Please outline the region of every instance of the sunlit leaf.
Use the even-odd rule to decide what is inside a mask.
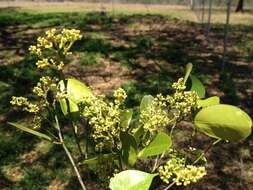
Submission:
[[[130,124],[132,119],[133,111],[132,109],[128,109],[130,110],[125,110],[121,115],[120,122],[120,126],[125,129],[129,127]]]
[[[147,95],[143,97],[141,101],[140,108],[140,112],[146,111],[151,106],[154,99],[154,97],[150,95]]]
[[[49,136],[45,134],[34,130],[30,128],[24,126],[20,124],[11,122],[8,122],[9,125],[10,123],[10,125],[22,130],[23,131],[24,131],[31,134],[43,139],[50,141],[52,141],[52,138]]]
[[[81,101],[86,97],[94,96],[93,95],[91,89],[88,87],[83,83],[82,82],[75,79],[68,79],[67,82],[67,94],[69,98],[68,100],[69,100],[70,111],[71,113],[78,112],[79,110],[77,104]],[[66,100],[63,99],[59,101],[63,114],[66,115],[68,114],[68,108]],[[63,81],[60,81],[59,86],[60,86],[60,90],[63,91],[65,90],[65,86]]]
[[[68,109],[67,104],[65,99],[63,99],[59,101],[60,103],[61,109],[64,115],[67,115],[68,113]],[[71,113],[75,113],[79,111],[79,109],[76,103],[75,103],[71,100],[69,98],[70,111]]]
[[[204,98],[205,96],[205,88],[201,81],[195,76],[194,75],[190,75],[191,81],[192,82],[191,89],[189,90],[194,91],[195,91],[200,98]]]
[[[151,184],[153,179],[157,174],[151,174],[136,170],[125,170],[127,171],[123,171],[117,174],[112,178],[110,180],[110,186],[109,186],[111,190],[148,190]]]
[[[197,103],[198,107],[204,107],[202,108],[214,105],[220,104],[220,98],[216,96],[215,96],[202,100],[201,99],[197,100]]]
[[[238,141],[247,138],[251,133],[252,120],[251,119],[246,113],[237,107],[229,105],[224,104],[221,104],[217,105],[211,106],[201,109],[203,110],[199,111],[195,117],[194,122],[196,127],[207,135],[214,138],[231,141]]]
[[[166,134],[167,133],[161,132],[159,133],[158,133],[152,142],[139,152],[138,157],[145,157],[157,155],[161,154],[165,151],[166,151],[170,148],[172,144],[171,137]]]

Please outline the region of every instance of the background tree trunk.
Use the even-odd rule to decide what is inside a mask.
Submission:
[[[239,0],[236,8],[235,12],[243,12],[243,10],[244,0]]]

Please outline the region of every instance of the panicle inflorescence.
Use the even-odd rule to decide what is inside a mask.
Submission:
[[[140,120],[146,130],[150,131],[152,133],[156,131],[161,127],[165,127],[172,123],[181,119],[184,117],[189,116],[196,107],[196,103],[198,98],[197,94],[193,91],[185,91],[186,88],[183,81],[183,78],[180,78],[177,82],[173,83],[172,87],[175,91],[175,93],[171,95],[164,96],[160,94],[157,95],[154,99],[151,105],[146,110],[141,112],[140,115]]]
[[[182,185],[186,186],[190,184],[191,183],[195,183],[206,175],[206,172],[205,167],[201,166],[187,165],[185,165],[186,161],[185,158],[175,157],[175,156],[168,160],[165,165],[159,167],[159,175],[162,180],[167,184],[173,181],[176,185],[180,186]]]
[[[84,100],[81,104],[83,115],[87,117],[92,128],[92,136],[96,144],[96,150],[101,151],[105,148],[119,148],[120,144],[120,138],[119,140],[120,131],[124,131],[127,129],[120,127],[120,116],[123,111],[122,106],[126,98],[126,94],[123,89],[119,89],[114,92],[114,102],[109,102],[105,101],[104,96],[93,97],[89,97]]]
[[[182,119],[180,118],[185,117],[191,114],[193,110],[197,107],[197,101],[198,97],[195,91],[185,91],[185,85],[183,81],[185,79],[181,78],[177,81],[178,82],[173,83],[172,88],[173,88],[175,89],[175,93],[171,96],[167,96],[166,98],[170,108],[171,109],[173,114],[177,119]]]
[[[41,77],[39,82],[37,84],[33,89],[33,93],[40,97],[44,98],[45,100],[47,97],[48,91],[51,90],[56,91],[57,87],[57,84],[59,79],[55,77],[51,78],[53,77],[48,76],[45,76]]]
[[[19,106],[24,108],[22,109],[25,111],[27,111],[31,113],[35,113],[39,112],[40,109],[39,108],[37,105],[30,102],[29,102],[27,98],[23,97],[19,97],[13,96],[11,101],[9,102],[13,105]]]
[[[42,69],[46,68],[50,68],[58,70],[62,70],[64,65],[63,61],[58,58],[61,56],[65,56],[71,54],[70,49],[74,43],[75,41],[80,40],[82,36],[81,35],[79,30],[73,29],[64,29],[61,31],[57,31],[54,27],[53,29],[46,31],[45,35],[41,37],[38,37],[37,42],[37,44],[35,45],[30,46],[29,50],[32,54],[37,55],[39,59],[36,64],[38,68]]]
[[[160,101],[157,99],[155,99],[152,103],[146,110],[141,112],[140,115],[140,121],[143,125],[144,129],[148,130],[149,132],[153,133],[159,129],[159,127],[164,127],[168,125],[169,124],[169,120],[168,113],[161,101]]]

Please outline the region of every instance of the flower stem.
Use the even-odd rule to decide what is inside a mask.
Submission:
[[[58,119],[59,118],[55,115],[56,126],[58,130],[58,135],[60,139],[61,145],[62,143],[63,148],[69,159],[73,167],[79,182],[82,188],[82,190],[86,190],[86,188],[84,184],[79,171],[76,165],[72,156],[65,143],[63,137],[59,124]]]
[[[169,187],[168,185],[164,190],[167,190],[171,188],[176,182],[175,181],[170,184],[169,183]]]
[[[221,141],[221,139],[217,139],[217,140],[210,144],[209,145],[204,151],[193,163],[193,165],[197,163],[211,148],[219,142]]]

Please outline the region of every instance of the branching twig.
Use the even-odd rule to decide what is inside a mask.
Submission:
[[[55,115],[56,126],[58,130],[58,134],[60,139],[61,145],[62,143],[63,148],[69,159],[73,167],[79,182],[83,190],[86,190],[86,188],[81,177],[80,173],[78,169],[70,152],[65,144],[61,130],[59,124],[57,116]]]
[[[221,141],[221,139],[217,139],[217,140],[210,144],[209,145],[204,151],[193,163],[193,165],[197,163],[210,149],[211,148],[219,142]]]
[[[170,184],[169,183],[169,187],[168,185],[164,190],[167,190],[171,188],[176,182],[175,181]]]

